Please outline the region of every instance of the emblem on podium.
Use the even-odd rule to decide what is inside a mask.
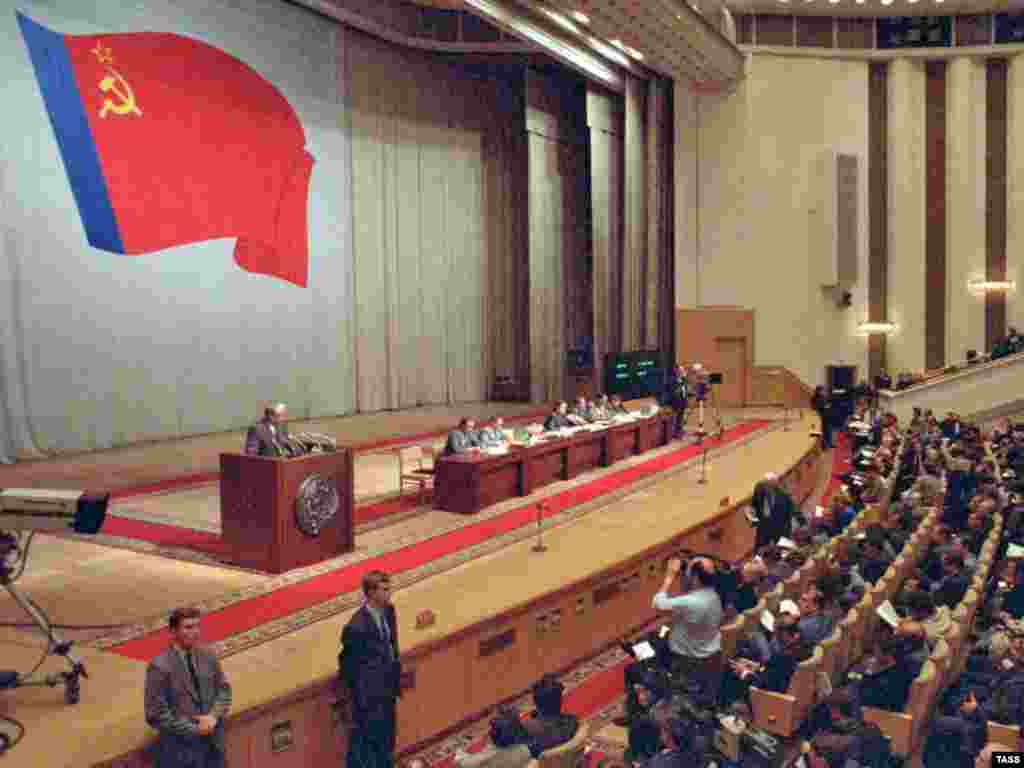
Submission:
[[[340,507],[340,498],[335,485],[329,480],[317,474],[311,474],[303,481],[298,490],[295,501],[295,512],[296,524],[303,533],[311,537],[318,537],[321,532],[335,517]]]

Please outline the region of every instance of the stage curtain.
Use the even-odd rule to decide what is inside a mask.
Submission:
[[[353,33],[350,54],[352,99],[354,260],[355,268],[355,355],[358,409],[366,411],[414,406],[420,404],[485,400],[490,367],[484,305],[489,305],[488,248],[494,241],[486,232],[484,132],[490,120],[471,77],[416,51],[406,51]]]
[[[620,353],[622,304],[621,283],[623,190],[623,97],[587,86],[587,113],[590,141],[593,271],[593,314],[594,356],[598,390],[604,390],[603,377],[605,355]]]

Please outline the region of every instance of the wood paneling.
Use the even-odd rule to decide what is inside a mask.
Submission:
[[[877,322],[887,321],[888,231],[888,171],[887,154],[888,114],[888,63],[874,62],[869,65],[868,118],[868,195],[869,249],[868,302],[869,321]],[[882,334],[875,334],[869,338],[869,375],[872,379],[886,368],[886,337]]]
[[[981,14],[979,15],[964,15],[955,17],[955,46],[979,46],[992,44],[992,18],[990,14]]]
[[[754,352],[754,315],[753,310],[736,307],[706,307],[694,309],[676,309],[676,342],[675,361],[687,365],[698,361],[710,372],[720,371],[724,362],[719,355],[719,339],[742,340],[745,344],[747,360],[743,385],[743,401],[748,402],[751,398],[750,376],[753,370]]]
[[[806,408],[814,391],[794,373],[786,368],[778,366],[756,366],[751,375],[751,392],[749,406],[784,406],[792,408]]]
[[[833,20],[831,17],[811,16],[797,16],[796,21],[796,32],[797,46],[804,47],[834,48]]]
[[[925,128],[926,181],[925,186],[926,214],[925,251],[926,271],[925,316],[925,365],[928,370],[944,367],[945,363],[946,329],[946,272],[947,268],[946,239],[946,64],[940,60],[926,63]]]
[[[756,16],[755,27],[755,44],[762,46],[794,46],[794,18],[790,16],[760,14]]]
[[[841,49],[872,49],[874,45],[874,19],[844,18],[837,18],[837,47]]]
[[[1005,280],[1007,271],[1007,82],[1008,67],[1006,59],[988,59],[986,63],[986,177],[985,188],[986,210],[986,277],[990,280]],[[985,343],[987,350],[1006,333],[1006,294],[999,292],[987,294],[985,304]]]

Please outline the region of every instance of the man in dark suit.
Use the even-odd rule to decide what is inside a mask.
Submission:
[[[459,423],[457,428],[449,433],[446,443],[444,453],[450,455],[463,453],[472,448],[481,448],[481,442],[474,419],[462,418]]]
[[[578,729],[578,718],[574,715],[561,712],[564,687],[556,676],[549,674],[544,676],[531,687],[536,710],[535,716],[524,722],[532,752],[536,754],[568,742],[575,736]]]
[[[686,412],[688,404],[689,390],[688,373],[683,365],[679,363],[668,378],[665,396],[665,401],[674,411],[673,433],[674,437],[682,437],[685,431],[686,417]]]
[[[546,419],[544,423],[544,431],[553,431],[565,428],[571,427],[572,423],[568,417],[568,409],[566,401],[559,401],[555,406],[552,412]]]
[[[777,542],[780,537],[791,538],[792,520],[795,509],[793,500],[782,488],[775,473],[768,473],[763,480],[756,485],[752,497],[751,504],[756,521],[756,535],[755,552],[763,547]]]
[[[155,768],[178,768],[185,765],[194,768],[223,768],[225,764],[224,718],[231,706],[232,693],[219,662],[214,655],[198,646],[200,631],[200,612],[195,609],[176,609],[169,617],[169,628],[173,638],[171,647],[150,662],[146,670],[144,704],[146,722],[160,733],[154,752]]]
[[[352,617],[343,630],[341,641],[343,645],[339,658],[340,675],[350,694],[351,708],[351,728],[346,768],[392,768],[395,743],[395,724],[396,702],[400,692],[401,669],[395,608],[390,601],[390,577],[385,572],[374,570],[364,576],[362,586],[366,602]]]
[[[265,409],[263,418],[248,429],[245,444],[245,454],[252,455],[275,457],[292,455],[287,442],[288,438],[288,429],[285,420],[287,416],[287,408],[282,402]]]

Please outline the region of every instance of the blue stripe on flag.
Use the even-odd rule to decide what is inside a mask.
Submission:
[[[62,36],[40,25],[21,12],[17,12],[18,23],[29,51],[38,81],[89,243],[98,249],[124,254],[124,247],[91,130],[86,116],[70,58]]]

